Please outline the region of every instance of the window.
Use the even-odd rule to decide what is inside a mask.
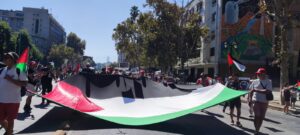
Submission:
[[[39,21],[40,20],[36,19],[35,24],[35,33],[36,35],[39,31]]]
[[[215,47],[212,47],[210,50],[210,56],[215,56]]]
[[[214,74],[214,68],[208,68],[208,74],[209,76],[213,76]]]
[[[216,13],[215,11],[212,15],[212,22],[215,22],[216,18]]]
[[[211,40],[214,40],[215,38],[215,31],[211,31]]]
[[[202,10],[203,6],[203,2],[202,1],[198,3],[197,6],[197,12],[200,12]]]
[[[199,78],[202,72],[203,73],[204,72],[204,68],[198,68],[197,71],[197,78]]]
[[[191,14],[195,13],[194,12],[194,8],[191,8],[190,13]]]
[[[212,0],[212,6],[215,6],[217,1],[216,0]]]

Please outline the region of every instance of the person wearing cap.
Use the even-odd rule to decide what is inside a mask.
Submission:
[[[259,131],[265,117],[266,112],[268,107],[268,101],[266,97],[266,95],[268,92],[272,92],[272,81],[266,77],[266,70],[263,68],[259,68],[256,73],[257,77],[257,79],[253,80],[253,81],[249,87],[251,91],[250,92],[252,96],[251,101],[249,101],[253,103],[254,118],[254,122],[255,130],[256,130],[255,134],[259,134]]]
[[[17,73],[16,64],[19,57],[15,52],[4,53],[4,61],[5,65],[7,66],[1,69],[0,78],[0,123],[3,128],[4,126],[5,132],[6,130],[5,135],[12,135],[13,133],[14,123],[14,119],[16,119],[18,114],[18,111],[21,99],[21,87],[26,85],[28,80],[26,74],[22,72],[20,72],[20,74]]]

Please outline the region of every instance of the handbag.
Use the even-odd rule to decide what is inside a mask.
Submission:
[[[274,98],[272,91],[268,92],[266,94],[266,99],[269,101],[273,100]],[[264,88],[262,89],[266,89],[266,85],[265,87],[261,82],[260,80],[260,85]]]

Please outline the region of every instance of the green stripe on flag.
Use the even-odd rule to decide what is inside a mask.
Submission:
[[[25,63],[19,63],[15,66],[19,69],[20,69],[20,72],[26,72],[27,70],[27,64]]]
[[[201,105],[188,109],[181,111],[176,112],[162,115],[157,116],[145,117],[138,118],[136,117],[116,117],[92,115],[98,118],[113,122],[120,124],[126,125],[130,125],[135,126],[152,124],[157,123],[168,120],[176,118],[184,115],[211,107],[219,104],[234,98],[239,97],[248,93],[247,91],[238,91],[230,89],[231,88],[224,87],[223,91],[217,96],[213,99]]]

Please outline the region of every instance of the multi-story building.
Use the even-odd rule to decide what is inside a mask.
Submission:
[[[273,57],[272,48],[272,44],[274,32],[274,24],[266,14],[259,12],[259,0],[191,0],[186,7],[186,13],[192,13],[190,12],[198,13],[203,18],[201,24],[208,27],[210,31],[208,36],[203,41],[200,50],[200,58],[196,59],[192,59],[185,64],[189,71],[189,76],[196,77],[201,73],[212,75],[217,74],[224,76],[229,75],[229,70],[227,60],[227,54],[230,53],[235,58],[242,62],[247,68],[245,72],[240,72],[235,68],[233,68],[233,72],[238,73],[243,76],[252,76],[259,67],[265,67],[274,73],[274,68],[270,67]]]
[[[13,31],[18,31],[23,28],[27,30],[29,33],[31,37],[32,43],[34,43],[39,49],[42,53],[46,54],[48,53],[51,46],[51,45],[56,44],[65,43],[66,33],[64,29],[48,11],[47,9],[41,8],[32,8],[24,7],[22,11],[4,10],[0,10],[0,20],[2,20],[8,22]]]
[[[124,53],[120,52],[118,52],[118,61],[119,67],[125,68],[129,67],[129,63],[127,61]]]
[[[23,26],[24,14],[22,11],[4,10],[0,10],[0,20],[2,20],[8,22],[10,26],[13,31],[17,31],[21,29],[22,29]]]

